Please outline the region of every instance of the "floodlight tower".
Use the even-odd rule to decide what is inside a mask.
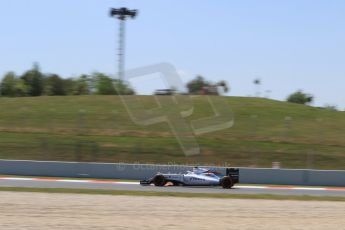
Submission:
[[[125,59],[124,55],[125,53],[125,21],[128,17],[132,18],[132,19],[136,17],[137,13],[137,10],[130,10],[124,7],[120,8],[112,8],[110,11],[110,16],[113,17],[117,17],[117,20],[118,18],[120,22],[119,33],[119,42],[118,63],[118,76],[120,80],[123,80],[124,75]]]

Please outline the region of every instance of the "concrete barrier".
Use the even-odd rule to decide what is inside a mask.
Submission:
[[[147,179],[158,172],[167,173],[169,172],[174,173],[178,173],[182,171],[191,170],[192,167],[180,165],[165,165],[143,164],[133,164],[111,163],[97,163],[75,162],[65,162],[43,161],[10,160],[0,160],[0,174],[28,176],[39,176],[62,177],[76,177],[99,178],[104,178],[111,179],[109,178],[122,179],[135,179],[133,180]]]
[[[240,175],[241,183],[254,184],[286,184],[303,185],[307,184],[308,180],[305,176],[305,171],[309,170],[304,170],[282,169],[266,169],[246,168],[240,168]]]
[[[131,164],[111,163],[95,163],[73,162],[32,161],[18,160],[0,160],[0,174],[28,176],[72,177],[98,178],[117,179],[130,179],[137,180],[146,179],[154,175],[158,172],[165,173],[180,173],[192,169],[192,166],[176,165]],[[281,169],[247,168],[240,168],[240,183],[257,184],[270,184],[293,185],[335,186],[345,186],[345,170],[318,170],[296,169]],[[225,167],[211,167],[211,168],[225,173]]]
[[[268,169],[246,168],[240,168],[240,177],[241,183],[256,184],[271,184],[294,185],[299,185],[322,186],[345,186],[345,170],[318,170],[296,169]]]

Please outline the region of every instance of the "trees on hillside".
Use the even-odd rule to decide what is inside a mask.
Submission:
[[[202,76],[198,75],[196,78],[187,83],[187,87],[189,94],[200,94],[202,91],[204,87],[209,85],[209,81],[208,83]]]
[[[198,95],[218,95],[220,94],[219,89],[218,87],[222,87],[224,92],[228,92],[229,90],[229,88],[226,82],[224,81],[223,80],[216,83],[212,83],[208,81],[205,80],[202,76],[198,75],[198,76],[186,84],[189,94]]]
[[[86,95],[91,94],[93,90],[92,88],[92,84],[91,77],[87,75],[84,74],[82,75],[74,81],[73,91],[72,94],[75,95]]]
[[[1,91],[1,95],[11,97],[15,97],[26,96],[28,91],[28,87],[25,85],[24,81],[16,76],[15,73],[11,72],[7,72],[9,73],[6,73],[2,80],[1,86],[0,87]]]
[[[101,95],[117,95],[115,94],[122,95],[131,95],[135,94],[133,89],[132,89],[126,84],[123,81],[116,79],[115,80],[108,76],[102,73],[96,72],[92,74],[92,80],[94,84],[95,89],[95,93]]]
[[[67,89],[65,84],[65,80],[56,74],[54,74],[47,76],[44,80],[44,95],[52,96],[59,95],[67,95]]]
[[[217,86],[222,87],[224,92],[226,93],[230,91],[230,89],[226,81],[222,80],[218,82],[217,85]]]
[[[96,94],[103,95],[112,95],[116,94],[116,91],[113,83],[111,78],[110,78],[104,74],[96,72],[97,73],[93,73],[92,78],[94,82],[96,91]]]
[[[40,71],[39,67],[37,63],[35,63],[32,69],[26,72],[20,77],[24,82],[28,90],[28,92],[27,92],[29,96],[41,96],[43,93],[43,83],[44,77],[42,73]]]
[[[312,95],[304,93],[300,90],[297,91],[288,96],[287,101],[292,103],[305,104],[303,105],[312,103],[314,98],[313,97]]]
[[[78,95],[87,95],[91,94],[108,95],[114,95],[118,94],[125,95],[130,95],[135,94],[134,90],[122,81],[113,79],[109,76],[105,74],[97,72],[93,73],[90,75],[82,75],[76,78],[63,78],[56,74],[45,74],[40,71],[38,64],[34,64],[31,70],[24,72],[21,76],[17,76],[15,73],[11,72],[6,73],[2,79],[0,86],[1,94],[3,96],[13,97],[26,96],[38,96],[45,95],[49,96]]]
[[[113,83],[115,87],[117,94],[122,95],[134,95],[135,93],[134,89],[130,88],[127,84],[126,85],[123,81],[116,79],[112,81],[114,82]]]
[[[89,75],[84,74],[76,78],[63,78],[56,74],[45,74],[41,72],[38,64],[34,64],[31,70],[26,71],[22,75],[18,76],[13,72],[9,72],[4,75],[1,82],[0,87],[1,96],[15,97],[32,96],[38,96],[45,95],[49,96],[78,95],[89,95],[93,94],[102,95],[132,95],[136,93],[131,87],[121,80],[115,79],[108,75],[99,72],[95,72]],[[196,95],[221,95],[220,88],[224,92],[229,92],[229,85],[224,80],[214,83],[199,75],[186,84],[189,94]],[[314,97],[299,90],[286,97],[288,102],[302,104],[309,104],[313,102]],[[259,85],[261,84],[260,79],[255,79],[254,84]]]

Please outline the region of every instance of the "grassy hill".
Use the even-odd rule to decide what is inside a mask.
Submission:
[[[129,117],[127,112],[120,99],[116,96],[67,96],[65,97],[6,98],[0,98],[0,158],[5,159],[63,160],[74,161],[131,162],[208,164],[217,165],[231,164],[237,166],[248,166],[271,167],[273,161],[281,162],[282,167],[299,168],[308,167],[322,169],[345,169],[345,113],[306,106],[259,98],[227,97],[228,103],[234,114],[235,122],[232,128],[200,135],[196,137],[201,149],[201,154],[193,157],[186,157],[181,150],[167,123],[144,126],[134,124]],[[206,97],[193,97],[194,111],[187,121],[212,116],[211,109]],[[152,96],[136,96],[148,108],[154,108],[157,104]]]

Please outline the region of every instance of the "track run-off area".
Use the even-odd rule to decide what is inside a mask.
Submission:
[[[245,185],[237,184],[231,189],[224,189],[219,186],[213,187],[196,186],[192,187],[186,186],[167,186],[163,187],[147,186],[142,186],[136,181],[99,180],[97,179],[75,179],[53,178],[40,178],[22,177],[0,176],[0,187],[44,188],[58,188],[81,189],[93,189],[116,190],[162,192],[176,192],[199,193],[247,194],[260,194],[283,195],[299,195],[322,196],[345,196],[345,187],[324,187],[302,186],[291,186],[283,185],[279,186],[275,185]]]

